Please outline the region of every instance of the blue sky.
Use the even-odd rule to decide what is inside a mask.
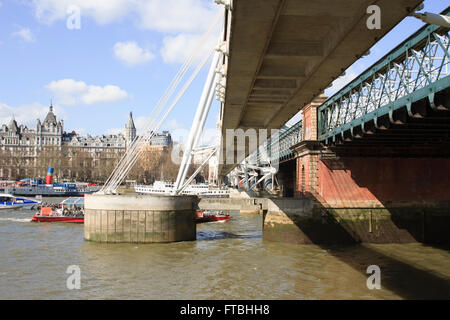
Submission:
[[[209,25],[219,8],[212,0],[100,0],[96,1],[74,0],[0,0],[0,123],[8,123],[13,113],[18,122],[34,128],[37,117],[44,118],[51,98],[57,115],[65,120],[65,129],[96,135],[104,133],[118,132],[126,123],[129,111],[133,111],[137,126],[141,127],[181,65],[190,47]],[[409,16],[371,50],[371,55],[355,63],[327,94],[331,95],[335,91],[356,76],[422,25],[421,21]],[[186,93],[167,120],[162,129],[189,129],[206,75],[205,69]],[[67,29],[67,8],[71,5],[77,5],[81,10],[81,29]],[[440,12],[450,4],[450,0],[425,0],[425,11]],[[218,102],[214,102],[206,127],[214,130],[218,112]]]

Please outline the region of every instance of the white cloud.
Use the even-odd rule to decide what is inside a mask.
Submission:
[[[204,50],[212,50],[217,44],[217,40],[216,36],[212,35],[202,44],[201,50],[195,47],[198,42],[202,36],[198,34],[192,34],[182,33],[175,36],[167,36],[163,38],[163,46],[160,51],[162,57],[165,63],[183,63],[192,53],[194,51],[207,52]],[[201,59],[201,55],[197,57]]]
[[[26,126],[31,129],[35,129],[36,125],[37,119],[43,120],[48,112],[49,111],[49,107],[36,102],[30,104],[22,105],[18,107],[12,107],[4,103],[0,103],[0,125],[3,124],[9,125],[13,115],[19,126],[22,124]],[[60,119],[64,119],[65,114],[62,108],[54,104],[54,112],[57,116],[58,120]]]
[[[209,0],[101,0],[94,1],[80,0],[33,0],[36,18],[41,22],[50,24],[58,20],[64,20],[68,18],[67,10],[68,6],[79,6],[82,20],[86,17],[93,19],[99,24],[104,24],[129,19],[139,28],[164,33],[163,47],[160,52],[165,62],[172,63],[178,63],[183,62],[199,38],[199,35],[204,33],[222,7]],[[133,65],[146,62],[153,58],[153,54],[148,50],[140,48],[136,43],[130,42],[122,43],[118,42],[114,47],[115,56],[129,65]],[[207,42],[214,41],[215,46],[216,37],[214,36]]]
[[[116,57],[127,65],[132,66],[145,63],[154,58],[154,54],[152,54],[149,50],[141,48],[135,41],[129,41],[125,42],[117,42],[114,46],[114,53]]]
[[[36,18],[43,23],[52,23],[57,20],[63,20],[67,18],[67,8],[72,5],[80,7],[81,17],[89,17],[95,20],[99,25],[121,20],[128,17],[136,18],[135,23],[141,28],[163,32],[196,32],[200,29],[204,29],[212,20],[213,14],[222,8],[209,1],[201,0],[100,0],[93,1],[80,0],[33,0],[33,4]]]
[[[17,31],[12,33],[12,37],[13,36],[19,37],[26,42],[34,42],[35,40],[35,38],[33,34],[29,28],[19,28],[21,29]]]
[[[128,93],[119,87],[114,85],[107,85],[103,87],[92,85],[88,85],[84,82],[71,79],[63,79],[61,80],[53,81],[46,86],[46,88],[53,92],[59,103],[66,105],[73,105],[79,102],[82,102],[86,104],[90,104],[110,102],[114,102],[119,101],[128,97]]]
[[[135,118],[134,117],[134,121],[136,129],[138,134],[143,134],[144,129],[146,129],[148,125],[149,121],[150,118],[148,117],[143,116]]]
[[[221,7],[212,3],[212,1],[188,0],[143,0],[138,2],[137,10],[140,16],[140,26],[144,28],[164,32],[174,33],[179,32],[197,32],[201,30],[205,30],[210,24],[216,13]]]
[[[50,24],[58,20],[63,20],[68,18],[67,10],[71,6],[76,6],[80,8],[81,17],[89,17],[94,19],[99,24],[104,24],[119,20],[130,13],[130,6],[134,4],[134,1],[120,0],[99,0],[95,1],[77,0],[33,0],[33,3],[36,17],[40,22]]]
[[[107,85],[103,87],[90,85],[87,92],[82,95],[81,99],[84,103],[89,104],[101,103],[108,102],[113,102],[121,100],[129,96],[128,94],[117,86],[113,85]]]
[[[61,93],[64,94],[69,94],[82,93],[86,91],[88,87],[83,81],[76,81],[72,79],[61,79],[63,80],[53,81],[49,84],[46,87],[55,92]]]
[[[172,130],[181,129],[185,129],[183,125],[179,123],[176,119],[171,119],[162,125],[163,129],[166,130]]]

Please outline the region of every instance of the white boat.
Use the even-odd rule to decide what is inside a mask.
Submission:
[[[36,200],[32,200],[27,198],[21,197],[17,197],[10,194],[0,194],[0,209],[10,209],[28,207],[32,207],[40,203],[40,201]]]
[[[181,194],[188,195],[196,195],[206,197],[229,197],[229,190],[215,187],[211,187],[207,184],[190,184],[185,188]],[[162,195],[167,194],[171,194],[175,187],[173,183],[169,182],[159,181],[155,181],[154,185],[135,185],[135,189],[136,193],[141,194],[158,194]]]

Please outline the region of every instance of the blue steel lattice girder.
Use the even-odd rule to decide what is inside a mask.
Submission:
[[[348,130],[352,133],[355,126],[361,126],[364,131],[364,123],[373,120],[376,126],[378,117],[388,114],[393,122],[393,111],[406,106],[409,115],[412,115],[411,107],[413,103],[424,98],[428,97],[430,104],[434,107],[434,93],[449,87],[449,71],[440,79],[444,65],[448,70],[449,58],[449,42],[448,32],[442,35],[445,31],[439,30],[438,26],[426,25],[393,50],[319,107],[318,114],[319,140],[323,140],[327,143],[332,136],[339,135]],[[350,111],[350,103],[355,101],[364,102],[359,111],[360,117],[356,118],[358,114],[358,106],[354,102]],[[416,73],[413,86],[409,80],[414,72]],[[442,57],[437,57],[438,50]],[[340,117],[345,111],[345,118]],[[436,33],[438,29],[440,34]]]

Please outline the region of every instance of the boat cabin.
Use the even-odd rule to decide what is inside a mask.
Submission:
[[[70,197],[61,202],[61,206],[63,209],[66,208],[70,210],[74,209],[78,209],[76,208],[83,210],[84,208],[84,197]]]
[[[16,198],[14,196],[7,194],[0,194],[0,203],[12,203],[16,201]]]

